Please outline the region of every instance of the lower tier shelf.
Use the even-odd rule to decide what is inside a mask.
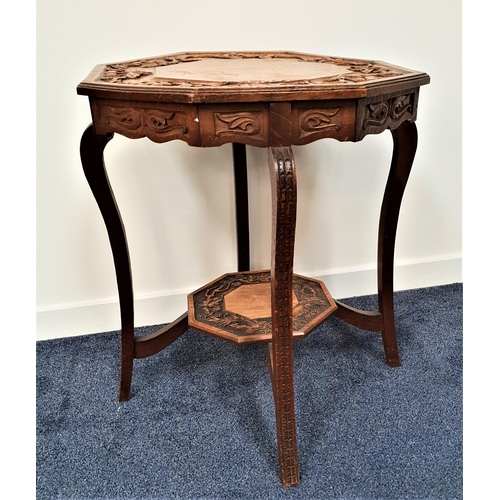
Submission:
[[[251,271],[247,272],[226,274],[192,293],[188,297],[188,322],[190,327],[236,344],[244,344],[262,342],[270,342],[272,338],[271,311],[271,280],[270,271]],[[337,306],[322,281],[293,274],[293,337],[304,337],[335,311]]]

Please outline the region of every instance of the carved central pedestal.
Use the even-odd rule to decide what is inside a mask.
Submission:
[[[271,277],[269,271],[253,271],[249,272],[227,274],[188,295],[188,318],[189,326],[195,329],[237,344],[264,342],[272,342],[271,311]],[[304,337],[336,310],[337,306],[322,282],[294,274],[292,299],[293,305],[293,337]]]

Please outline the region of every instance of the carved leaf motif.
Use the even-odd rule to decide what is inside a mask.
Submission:
[[[104,121],[108,126],[112,126],[113,130],[126,134],[130,133],[132,137],[140,137],[136,134],[144,134],[153,140],[157,138],[173,137],[179,134],[188,134],[189,130],[183,118],[183,114],[167,110],[123,108],[111,106],[104,106],[102,112]]]
[[[334,108],[328,111],[324,110],[316,110],[310,111],[305,113],[301,119],[300,125],[303,130],[307,132],[312,132],[323,129],[330,128],[334,128],[336,131],[340,130],[340,126],[332,122],[332,117],[337,115],[341,108]]]
[[[367,61],[356,61],[349,64],[349,69],[353,72],[368,76],[369,75],[379,77],[389,77],[398,76],[402,74],[401,72],[398,72],[384,66]]]
[[[157,133],[161,133],[166,134],[175,131],[181,131],[182,134],[186,134],[188,130],[184,123],[178,123],[170,124],[168,120],[172,120],[175,116],[176,112],[164,113],[157,111],[146,111],[145,116],[144,124],[150,129]]]
[[[407,112],[412,113],[412,106],[410,100],[410,95],[405,95],[399,97],[395,99],[392,106],[391,117],[396,120],[398,119]]]
[[[147,125],[151,128],[155,130],[160,130],[168,128],[168,121],[174,117],[175,113],[173,112],[167,115],[160,116],[153,114],[148,114],[147,119]]]
[[[366,130],[371,127],[371,134],[377,129],[379,133],[387,128],[395,129],[400,123],[406,119],[410,119],[413,112],[413,102],[414,94],[411,93],[387,99],[386,101],[368,104],[366,109],[365,120],[362,128]]]
[[[380,103],[371,104],[368,106],[369,110],[369,115],[370,119],[366,120],[365,127],[369,125],[379,125],[383,123],[387,119],[389,112],[389,106],[388,102],[382,102]]]
[[[105,75],[100,79],[111,83],[124,83],[125,80],[133,80],[138,79],[144,76],[148,76],[153,74],[152,72],[139,69],[132,69],[128,67],[123,67],[119,65],[111,65],[106,68]]]
[[[247,135],[255,135],[259,133],[261,129],[261,123],[260,118],[257,113],[244,112],[239,113],[214,113],[215,125],[215,130],[216,136],[231,133],[241,133]]]
[[[110,114],[106,114],[104,118],[108,124],[113,124],[122,126],[129,130],[135,130],[141,126],[142,124],[140,111],[133,109],[122,109],[110,107],[111,108],[107,108],[112,112]]]

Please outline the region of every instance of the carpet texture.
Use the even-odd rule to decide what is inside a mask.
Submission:
[[[395,499],[462,499],[462,284],[441,286],[395,293],[396,323],[402,366],[394,369],[385,364],[380,334],[359,330],[331,317],[306,338],[294,342],[297,426],[301,485],[287,490],[279,482],[273,401],[265,345],[236,346],[192,330],[152,358],[135,360],[131,398],[127,403],[117,403],[120,347],[120,332],[114,332],[37,342],[37,499],[141,500],[154,499],[210,500],[227,499]],[[348,304],[365,309],[376,309],[375,295],[344,300]],[[137,328],[137,335],[151,332],[157,327]]]

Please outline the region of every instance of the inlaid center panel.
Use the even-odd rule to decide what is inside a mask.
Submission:
[[[263,284],[243,285],[224,296],[224,304],[226,311],[238,314],[246,317],[250,319],[267,318],[271,318],[271,288],[270,283]],[[298,301],[295,292],[292,292],[292,307],[297,307]]]
[[[155,77],[160,78],[222,82],[275,82],[300,80],[305,78],[310,79],[328,77],[348,73],[350,68],[325,63],[288,59],[216,59],[209,58],[201,60],[174,65],[155,67]]]

